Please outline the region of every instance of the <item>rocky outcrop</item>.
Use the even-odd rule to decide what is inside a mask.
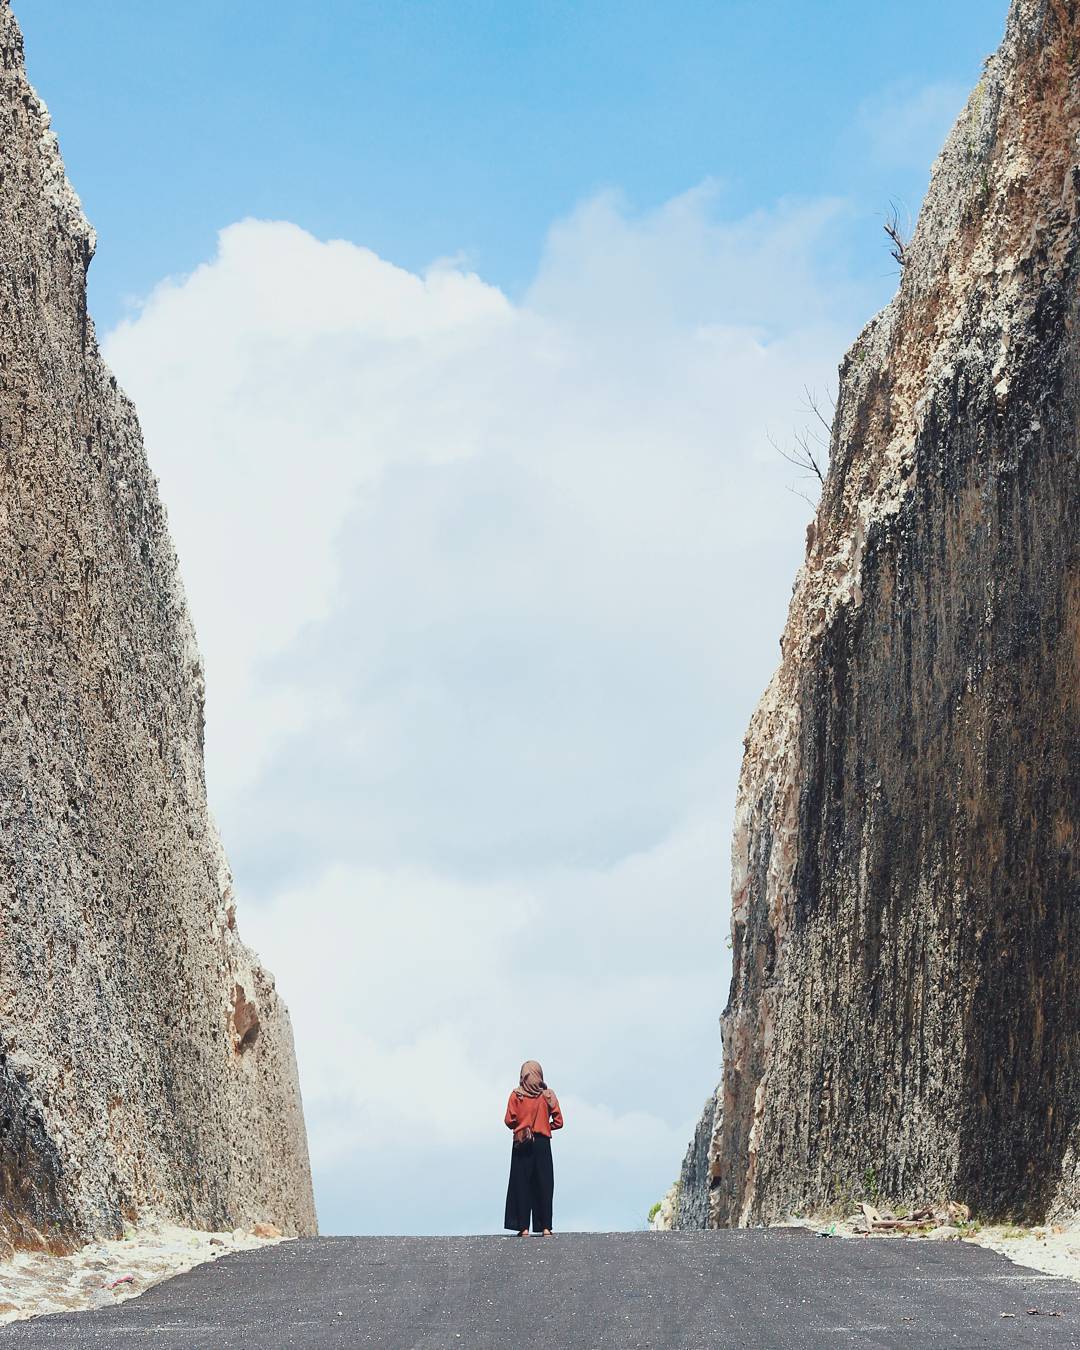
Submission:
[[[25,79],[21,38],[6,0],[0,0],[0,634],[0,1243],[65,1249],[88,1235],[107,1236],[144,1209],[204,1230],[270,1219],[292,1234],[315,1231],[315,1217],[290,1025],[272,981],[237,938],[228,869],[207,811],[203,775],[203,674],[162,509],[146,460],[136,416],[99,356],[84,286],[95,238],[66,179],[46,111]]]
[[[672,1194],[672,1215],[669,1228],[679,1231],[705,1230],[711,1226],[711,1158],[713,1141],[718,1127],[719,1092],[708,1098],[682,1164],[679,1177]]]
[[[827,480],[794,591],[778,671],[754,715],[747,738],[735,824],[732,930],[735,972],[723,1021],[724,1069],[705,1191],[712,1225],[747,1224],[844,1204],[868,1191],[899,1202],[957,1198],[985,1216],[1029,1218],[1080,1210],[1080,880],[1080,298],[1077,269],[1080,108],[1080,9],[1075,0],[1013,0],[1002,48],[991,59],[937,162],[895,299],[863,332],[843,362]]]

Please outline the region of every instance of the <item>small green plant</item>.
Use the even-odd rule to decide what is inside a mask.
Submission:
[[[989,201],[990,195],[990,185],[988,173],[986,166],[984,165],[981,170],[979,194],[981,204],[984,208]]]
[[[651,1207],[648,1213],[648,1222],[651,1224],[660,1210],[662,1201],[656,1201]]]
[[[863,1177],[863,1189],[865,1197],[872,1203],[876,1203],[880,1197],[880,1189],[875,1168],[871,1166],[865,1169]]]
[[[983,77],[976,86],[969,100],[967,123],[967,134],[965,147],[967,160],[970,162],[976,158],[978,149],[977,140],[978,132],[986,90],[986,81]]]
[[[1025,1237],[1025,1229],[1018,1227],[1009,1227],[1004,1230],[1002,1234],[1002,1238],[1013,1240]]]

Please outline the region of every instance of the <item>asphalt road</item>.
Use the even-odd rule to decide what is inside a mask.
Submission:
[[[1016,1267],[995,1253],[962,1243],[827,1239],[799,1229],[691,1234],[560,1235],[554,1238],[317,1238],[230,1256],[157,1286],[138,1299],[101,1311],[50,1316],[0,1330],[0,1349],[225,1350],[235,1347],[301,1347],[306,1350],[441,1348],[517,1350],[517,1346],[693,1350],[733,1346],[762,1350],[904,1347],[1080,1347],[1080,1286]]]

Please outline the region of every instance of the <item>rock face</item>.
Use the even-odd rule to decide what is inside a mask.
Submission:
[[[146,460],[135,413],[100,358],[86,307],[85,278],[95,239],[65,175],[46,112],[25,79],[21,38],[6,0],[0,0],[0,626],[0,1245],[69,1247],[85,1237],[111,1235],[144,1209],[201,1229],[272,1220],[289,1233],[312,1233],[316,1223],[289,1019],[269,977],[237,938],[228,870],[206,806],[203,770],[203,676],[161,505]]]
[[[1077,260],[1080,159],[1080,8],[1075,0],[1013,0],[1004,37],[939,157],[894,301],[865,329],[842,364],[830,469],[791,604],[779,669],[751,721],[741,779],[733,851],[733,984],[722,1023],[724,1067],[704,1189],[687,1211],[713,1225],[747,1224],[842,1205],[869,1193],[901,1201],[955,1197],[985,1216],[1031,1218],[1080,1210],[1080,319]]]
[[[713,1141],[719,1129],[719,1089],[706,1103],[683,1162],[678,1179],[670,1194],[671,1217],[667,1227],[674,1230],[703,1230],[711,1226],[711,1174]]]

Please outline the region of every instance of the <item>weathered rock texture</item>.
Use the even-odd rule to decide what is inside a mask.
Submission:
[[[1036,1217],[1080,1209],[1080,885],[1076,850],[1080,796],[1080,308],[1077,268],[1080,105],[1080,7],[1075,0],[1013,0],[1006,33],[937,162],[895,299],[863,332],[842,364],[828,478],[791,603],[780,668],[755,713],[746,742],[734,838],[732,989],[722,1023],[725,1071],[708,1155],[708,1224],[757,1223],[875,1191],[898,1201],[956,1197],[986,1216]]]
[[[228,870],[206,807],[203,771],[203,677],[173,552],[134,411],[101,360],[86,310],[85,281],[95,239],[67,182],[46,112],[25,79],[20,35],[6,0],[0,0],[0,969],[0,1243],[63,1248],[86,1236],[119,1233],[124,1219],[150,1207],[178,1222],[209,1230],[267,1218],[291,1233],[314,1231],[315,1216],[289,1020],[272,982],[236,936]]]
[[[721,1125],[718,1118],[720,1089],[707,1100],[682,1164],[679,1177],[670,1193],[663,1199],[670,1209],[670,1221],[664,1226],[677,1230],[702,1230],[711,1226],[711,1205],[712,1155],[713,1141]]]

